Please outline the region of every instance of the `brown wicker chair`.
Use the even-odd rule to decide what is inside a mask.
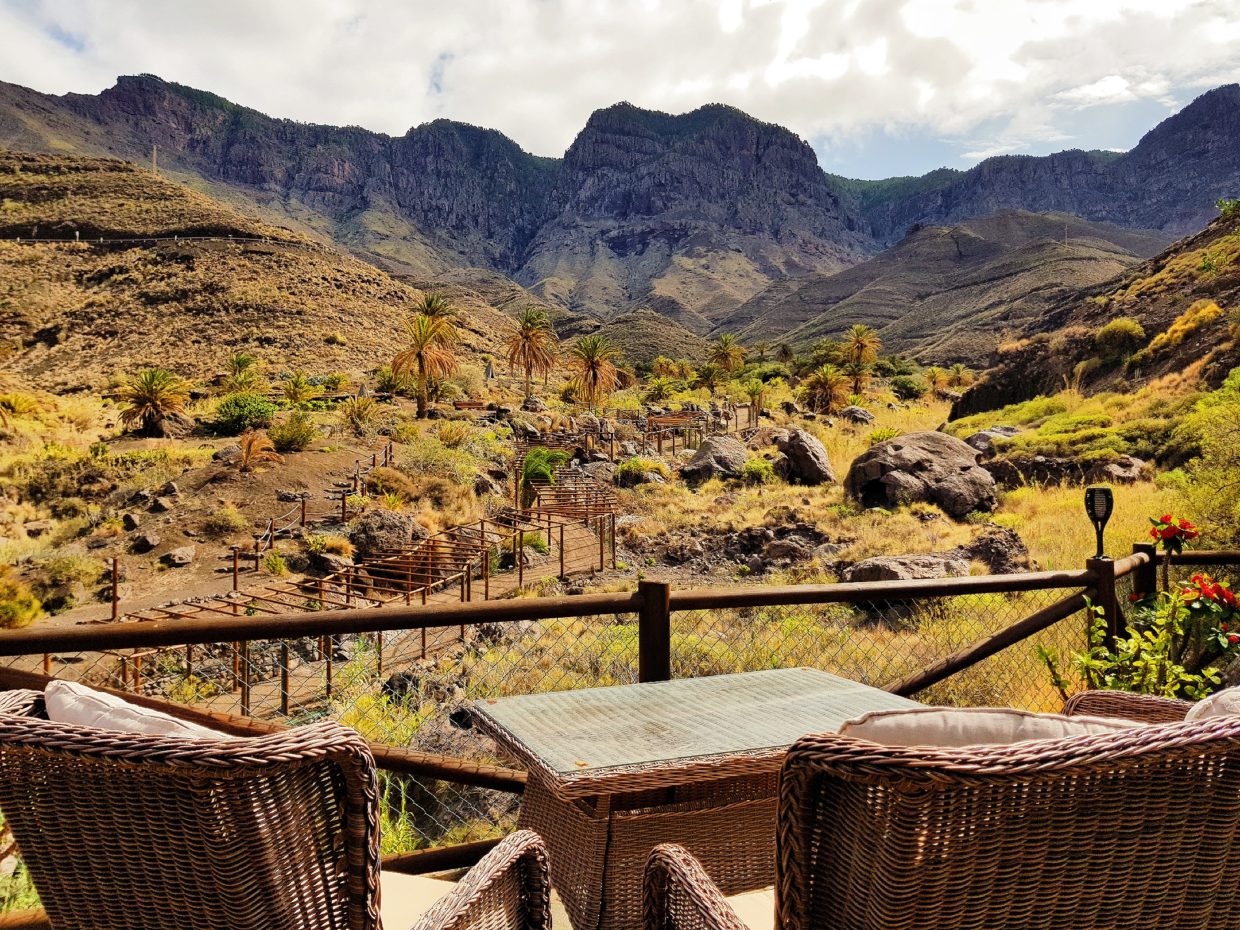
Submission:
[[[1240,848],[1240,716],[1154,725],[1100,735],[967,749],[888,747],[834,735],[807,736],[792,747],[782,769],[774,925],[787,930],[993,930],[997,928],[1153,930],[1240,928],[1240,875],[1233,865]],[[645,875],[647,930],[742,930],[744,925],[693,857],[679,847],[663,846],[653,852]],[[1186,707],[1111,694],[1077,698],[1068,708],[1150,719]]]
[[[0,807],[56,930],[141,930],[145,928],[218,928],[222,930],[381,930],[377,774],[369,748],[355,732],[328,721],[255,738],[198,740],[130,734],[70,726],[46,720],[38,691],[0,692]],[[538,836],[524,831],[505,840],[417,922],[422,930],[479,927],[489,930],[543,930],[549,926],[549,883],[545,853]]]

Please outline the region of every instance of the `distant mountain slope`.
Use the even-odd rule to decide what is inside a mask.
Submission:
[[[215,373],[230,353],[244,349],[267,362],[271,369],[360,372],[386,363],[401,344],[401,324],[419,291],[364,262],[236,213],[226,207],[119,160],[37,156],[0,152],[0,368],[15,370],[48,389],[100,388],[112,378],[144,365],[161,365],[198,379]],[[464,305],[461,355],[497,354],[510,324],[504,314],[480,300]],[[64,241],[51,243],[16,242],[34,232]],[[117,241],[134,237],[160,237],[143,241]]]
[[[877,328],[889,350],[912,352],[929,361],[973,363],[993,350],[1005,332],[1015,331],[1074,288],[1107,279],[1168,244],[1166,234],[1088,223],[1067,215],[1008,211],[949,227],[927,227],[916,230],[896,246],[859,265],[831,275],[814,275],[772,285],[718,323],[718,331],[736,331],[744,341],[786,341],[797,346],[838,335],[856,322]]]
[[[1240,209],[1216,219],[1204,231],[1180,241],[1158,255],[1110,279],[1065,295],[1042,315],[1027,322],[1020,336],[988,359],[992,369],[957,404],[952,416],[960,416],[1017,402],[1073,384],[1090,391],[1131,389],[1132,384],[1163,377],[1218,384],[1240,359]],[[1120,317],[1132,318],[1144,328],[1143,342],[1129,359],[1104,358],[1094,340],[1099,328]]]
[[[676,323],[648,309],[642,309],[619,317],[600,326],[594,331],[607,338],[621,349],[628,360],[639,366],[648,366],[658,356],[701,362],[705,361],[709,346],[706,340]]]
[[[941,169],[921,177],[870,181],[835,180],[852,196],[870,231],[881,243],[895,243],[914,224],[945,224],[1006,209],[1068,212],[1089,220],[1111,222],[1130,227],[1161,229],[1178,236],[1197,231],[1216,214],[1212,207],[1217,198],[1240,196],[1240,106],[1240,85],[1232,84],[1212,89],[1149,131],[1129,153],[1068,151],[1046,156],[1009,155],[990,158],[966,171]]]

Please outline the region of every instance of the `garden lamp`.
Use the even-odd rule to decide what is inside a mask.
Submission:
[[[1109,487],[1101,486],[1090,486],[1085,489],[1085,505],[1088,516],[1096,531],[1097,545],[1096,558],[1104,558],[1104,533],[1106,525],[1112,515],[1114,506],[1113,492]]]

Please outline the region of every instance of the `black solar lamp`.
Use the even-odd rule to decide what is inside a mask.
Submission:
[[[1096,532],[1097,546],[1097,552],[1095,558],[1104,558],[1104,534],[1105,528],[1113,512],[1114,506],[1113,492],[1109,487],[1099,486],[1090,486],[1085,489],[1085,507],[1089,518]]]

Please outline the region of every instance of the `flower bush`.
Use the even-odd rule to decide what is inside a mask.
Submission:
[[[1185,541],[1198,538],[1200,534],[1195,525],[1185,519],[1177,519],[1170,514],[1166,514],[1159,518],[1149,518],[1152,526],[1150,533],[1151,538],[1167,553],[1182,553]]]

